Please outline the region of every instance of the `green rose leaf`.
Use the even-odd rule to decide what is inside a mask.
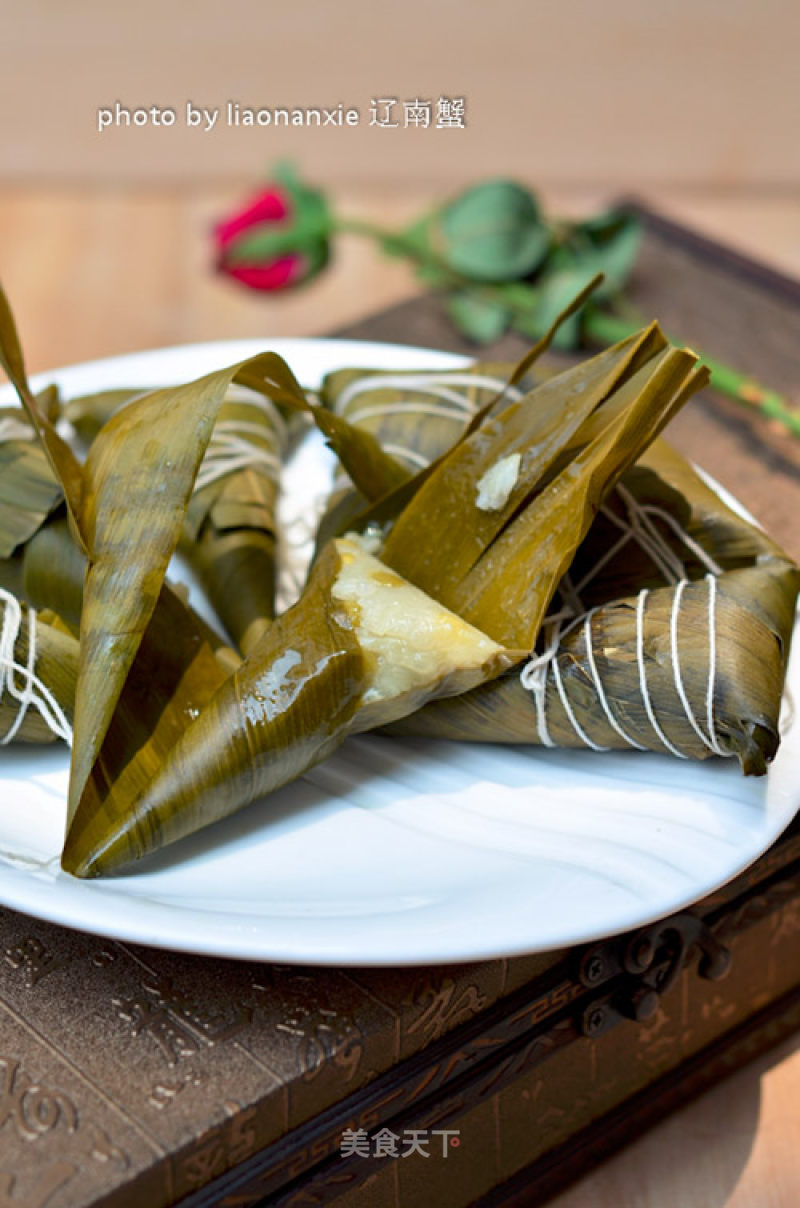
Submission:
[[[605,299],[622,290],[628,282],[639,248],[641,235],[640,223],[635,216],[611,210],[574,225],[566,244],[572,254],[573,263],[577,262],[591,272],[603,272],[605,280],[594,299]]]
[[[444,263],[462,276],[478,282],[502,282],[527,276],[543,261],[550,245],[550,233],[542,220],[536,200],[528,190],[513,181],[493,180],[469,189],[440,212],[432,240],[433,247]]]
[[[510,310],[498,302],[481,298],[465,291],[459,291],[448,299],[447,308],[451,320],[458,330],[468,339],[478,344],[488,344],[501,337],[509,327],[513,316]]]
[[[609,301],[625,287],[637,254],[640,236],[639,222],[633,217],[616,211],[610,211],[568,228],[562,242],[552,249],[536,278],[537,303],[530,317],[524,316],[515,321],[515,328],[529,338],[538,339],[572,298],[597,274],[602,274],[604,279],[591,297],[591,305]],[[556,349],[569,350],[579,346],[581,339],[582,315],[580,311],[561,326],[553,344]]]

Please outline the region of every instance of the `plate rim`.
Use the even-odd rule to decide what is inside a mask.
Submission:
[[[42,877],[12,865],[0,854],[0,894],[3,904],[43,920],[110,938],[199,955],[247,960],[271,960],[310,965],[341,967],[395,967],[496,959],[550,951],[588,942],[650,923],[694,902],[733,879],[754,861],[775,841],[795,813],[798,803],[781,814],[781,823],[765,844],[734,867],[722,880],[716,877],[693,895],[654,913],[642,913],[634,920],[627,919],[611,930],[588,926],[584,934],[558,935],[549,943],[519,943],[504,947],[495,941],[481,943],[474,939],[453,952],[451,942],[425,951],[392,951],[387,954],[331,948],[302,950],[293,954],[254,938],[243,926],[244,915],[225,915],[221,929],[225,943],[210,941],[200,927],[195,935],[180,931],[164,934],[162,917],[147,923],[151,912],[139,895],[116,894],[108,885],[124,885],[126,878],[94,882],[80,882],[60,872],[48,884],[66,888],[66,899],[77,898],[71,917],[65,918],[63,910],[51,909],[47,894],[42,894]],[[291,359],[313,349],[324,356],[341,357],[338,368],[356,364],[359,356],[369,357],[358,368],[403,368],[401,364],[381,365],[381,359],[406,363],[412,369],[427,359],[432,369],[460,368],[477,359],[446,351],[406,344],[321,337],[277,337],[273,339],[247,339],[204,341],[139,350],[35,373],[31,381],[35,390],[59,380],[67,390],[71,379],[147,369],[152,362],[181,360],[195,353],[201,360],[215,359],[216,367],[268,349]],[[129,907],[135,898],[145,921],[128,925],[118,918],[106,926],[91,904],[98,901],[100,912],[109,895]],[[14,901],[7,901],[5,888],[19,880],[23,887]],[[0,387],[0,404],[14,396],[11,385]],[[184,372],[176,370],[173,378],[168,372],[169,382],[187,380]],[[274,916],[265,916],[265,923],[275,925]],[[95,895],[87,898],[84,912],[84,892]]]

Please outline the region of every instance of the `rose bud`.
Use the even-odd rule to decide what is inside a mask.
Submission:
[[[321,271],[328,259],[331,228],[330,214],[323,194],[301,183],[287,166],[282,165],[273,173],[273,179],[241,208],[215,225],[213,235],[217,251],[217,269],[250,288],[267,291],[277,290],[301,284]]]

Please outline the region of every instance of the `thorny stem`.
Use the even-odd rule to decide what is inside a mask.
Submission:
[[[781,394],[762,385],[747,375],[700,352],[701,360],[711,372],[711,387],[757,414],[778,422],[794,436],[800,437],[800,413],[789,405]],[[611,344],[631,334],[643,325],[636,317],[624,318],[589,306],[584,313],[583,328],[585,336],[594,343]]]
[[[406,257],[421,267],[435,271],[441,287],[469,290],[474,296],[502,305],[515,320],[530,323],[538,302],[538,293],[535,287],[517,283],[517,288],[512,295],[501,286],[475,283],[451,268],[435,255],[404,235],[358,220],[342,220],[335,223],[336,229],[374,239],[388,253]],[[749,376],[700,352],[701,360],[711,372],[711,386],[754,413],[776,421],[794,436],[800,437],[800,413],[791,406],[780,393],[759,383]],[[644,325],[644,320],[629,307],[627,318],[590,305],[585,308],[582,318],[582,332],[590,342],[610,345],[632,334]]]

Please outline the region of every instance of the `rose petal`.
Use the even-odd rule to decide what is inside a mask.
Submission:
[[[229,218],[217,223],[214,228],[214,237],[218,246],[224,248],[243,231],[258,223],[269,222],[279,222],[285,219],[289,213],[289,204],[283,193],[271,187],[250,200],[244,207]]]
[[[219,266],[222,272],[250,288],[265,291],[278,290],[295,283],[303,276],[304,264],[302,257],[292,255],[283,257],[262,265],[246,265],[228,266],[223,263]]]

